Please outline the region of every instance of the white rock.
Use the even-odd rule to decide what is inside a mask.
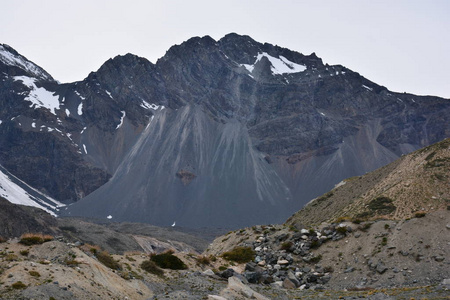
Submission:
[[[202,274],[206,276],[213,276],[215,275],[213,271],[210,269],[206,269],[208,270],[205,270]]]
[[[288,265],[289,263],[289,261],[282,259],[284,260],[278,260],[277,263],[279,265]]]
[[[308,234],[309,232],[309,230],[305,229],[301,229],[300,232],[302,234]]]
[[[257,253],[258,252],[261,251],[261,247],[259,246],[254,249]]]
[[[215,295],[208,295],[208,298],[206,299],[211,300],[227,300],[227,299],[221,296]]]

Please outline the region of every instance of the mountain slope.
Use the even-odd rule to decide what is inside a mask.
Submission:
[[[5,59],[0,64],[2,80],[0,92],[5,101],[0,112],[0,163],[10,172],[32,186],[65,203],[77,202],[63,211],[67,215],[86,215],[104,218],[112,214],[114,220],[134,220],[167,226],[175,222],[181,226],[241,226],[258,223],[281,222],[311,199],[323,193],[345,178],[366,173],[391,162],[402,155],[449,136],[450,125],[446,117],[450,111],[450,101],[436,97],[394,93],[339,65],[329,66],[314,54],[306,55],[266,43],[259,43],[247,36],[230,34],[217,41],[209,37],[196,37],[170,48],[165,55],[154,64],[145,59],[129,54],[111,59],[81,82],[60,84],[46,77],[39,77],[21,64],[13,64]],[[42,95],[57,97],[57,102],[34,101]]]
[[[333,190],[311,201],[301,210],[288,219],[287,224],[291,225],[302,224],[306,226],[317,225],[323,222],[330,222],[339,219],[361,219],[381,217],[396,220],[400,220],[414,217],[418,213],[426,213],[438,210],[445,210],[450,204],[450,139],[447,139],[404,156],[392,163],[363,176],[349,178],[343,181]]]

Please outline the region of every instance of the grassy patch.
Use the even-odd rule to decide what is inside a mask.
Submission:
[[[38,277],[37,278],[41,276],[39,272],[35,271],[29,271],[29,274],[34,277]]]
[[[234,249],[226,252],[221,255],[225,259],[239,263],[245,263],[251,261],[255,256],[255,252],[249,247],[235,247]]]
[[[212,262],[211,261],[210,257],[206,256],[198,256],[196,259],[197,263],[201,265],[208,265]]]
[[[150,259],[154,262],[160,267],[165,269],[180,270],[187,269],[187,267],[184,262],[174,255],[173,256],[173,252],[169,251],[161,254],[153,255],[152,255]]]
[[[146,260],[141,263],[140,267],[147,272],[158,276],[162,276],[164,275],[164,271],[156,265],[156,263],[150,260]]]
[[[18,281],[14,283],[10,286],[14,289],[25,289],[27,286],[23,283],[20,281]]]
[[[53,240],[53,236],[49,235],[45,235],[32,233],[28,233],[21,236],[20,239],[19,243],[26,245],[33,245],[40,244]]]
[[[417,218],[421,218],[425,217],[426,213],[424,212],[416,212],[414,216]]]
[[[95,255],[100,262],[104,265],[114,270],[120,270],[121,268],[120,264],[116,261],[113,258],[107,251],[103,251],[101,252],[97,252]]]
[[[387,214],[391,213],[396,210],[396,206],[392,205],[393,200],[387,197],[381,196],[369,202],[368,207],[371,210],[379,214]]]

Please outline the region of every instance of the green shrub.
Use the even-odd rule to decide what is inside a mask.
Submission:
[[[120,264],[116,261],[113,258],[107,251],[103,251],[95,254],[95,255],[100,262],[104,265],[114,270],[120,270],[121,268]]]
[[[315,249],[320,248],[318,247],[322,244],[317,240],[312,240],[311,243],[310,247],[311,249]]]
[[[287,241],[282,243],[280,248],[281,250],[290,251],[292,246],[293,246],[293,243],[291,241]]]
[[[227,267],[222,265],[221,266],[220,265],[218,269],[220,270],[218,271],[223,271],[227,270]]]
[[[28,256],[29,252],[29,250],[21,250],[19,253],[24,256]]]
[[[322,259],[322,255],[319,254],[318,256],[315,256],[310,259],[310,262],[313,263],[317,263]]]
[[[41,276],[39,272],[35,271],[29,271],[29,274],[34,277],[40,277]]]
[[[10,286],[14,289],[23,289],[27,287],[25,284],[20,281],[18,281],[14,283]]]
[[[152,255],[150,259],[154,262],[160,267],[165,269],[180,270],[187,269],[187,267],[184,263],[184,262],[174,255],[173,256],[173,252],[169,251],[161,254],[153,255]]]
[[[156,265],[156,263],[150,260],[146,260],[141,263],[140,267],[147,272],[153,274],[160,276],[162,276],[164,275],[164,271]]]
[[[233,250],[223,253],[222,256],[225,259],[239,263],[245,263],[251,261],[255,256],[255,252],[249,247],[235,247]]]

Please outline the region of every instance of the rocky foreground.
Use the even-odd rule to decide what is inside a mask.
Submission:
[[[22,245],[17,238],[0,243],[0,299],[335,299],[339,298],[394,299],[447,299],[450,295],[450,247],[450,211],[443,210],[399,222],[387,220],[370,221],[357,224],[348,221],[334,224],[324,224],[320,227],[298,229],[282,225],[256,226],[231,232],[215,240],[201,256],[192,249],[181,250],[175,253],[188,267],[183,270],[164,269],[164,274],[158,276],[143,270],[141,264],[150,257],[151,251],[132,251],[110,256],[117,264],[106,266],[94,252],[102,250],[97,247],[61,236],[39,245]],[[247,263],[239,263],[222,257],[225,252],[233,250],[236,246],[247,247],[255,253]]]

